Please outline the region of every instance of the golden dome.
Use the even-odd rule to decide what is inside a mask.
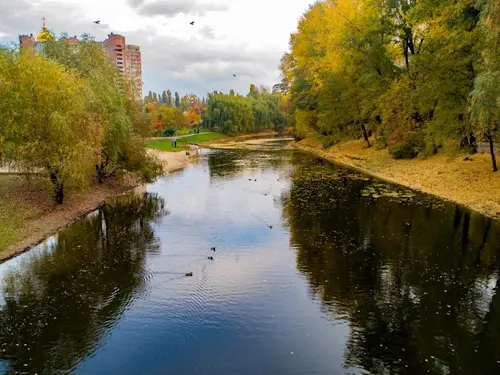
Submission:
[[[55,39],[53,34],[46,28],[45,22],[45,18],[42,18],[43,22],[43,25],[42,30],[38,34],[36,40],[38,42],[44,42],[48,41],[53,40]]]

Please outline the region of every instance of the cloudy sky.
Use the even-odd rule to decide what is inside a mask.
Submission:
[[[124,34],[128,44],[138,44],[142,50],[144,91],[161,91],[168,88],[178,90],[181,94],[193,92],[201,96],[212,90],[227,91],[231,89],[246,94],[251,83],[271,86],[279,81],[279,60],[288,46],[289,35],[296,29],[298,19],[314,0],[0,0],[0,42],[16,41],[19,34],[37,33],[41,27],[41,18],[46,16],[48,28],[58,35],[66,31],[69,35],[80,35],[85,32],[91,33],[98,40],[104,40],[110,32]],[[92,20],[101,20],[101,25],[94,24]],[[195,26],[190,25],[190,21],[195,21]]]

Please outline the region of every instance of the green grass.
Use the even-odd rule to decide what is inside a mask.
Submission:
[[[24,235],[24,222],[33,216],[33,212],[23,201],[19,194],[13,194],[13,192],[18,192],[22,191],[22,183],[20,179],[21,178],[4,175],[0,175],[0,251],[22,239]]]
[[[187,137],[181,138],[177,138],[177,147],[175,150],[172,146],[172,142],[171,139],[151,139],[147,140],[146,144],[148,148],[156,149],[162,151],[177,152],[184,151],[190,143],[201,143],[220,139],[228,137],[227,135],[220,133],[199,133],[201,134],[194,135]]]
[[[188,128],[179,128],[181,129],[177,129],[176,136],[188,135],[189,134],[194,134],[194,129]],[[200,134],[210,132],[210,130],[208,129],[203,128],[201,129],[200,130]]]

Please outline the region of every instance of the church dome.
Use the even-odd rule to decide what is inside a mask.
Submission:
[[[38,34],[36,40],[38,42],[44,42],[52,40],[54,40],[54,37],[50,31],[45,27],[43,27],[41,31]]]
[[[53,34],[46,28],[45,22],[45,18],[42,18],[43,22],[43,26],[41,31],[38,34],[36,40],[38,42],[43,42],[50,41],[55,39]]]

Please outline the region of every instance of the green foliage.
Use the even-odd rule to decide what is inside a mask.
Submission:
[[[287,118],[281,107],[281,101],[282,97],[280,93],[275,93],[259,92],[256,87],[252,84],[249,94],[245,97],[232,92],[228,95],[215,92],[208,95],[208,100],[206,118],[210,128],[216,128],[225,133],[256,132],[268,129],[283,131],[287,123]]]
[[[147,164],[148,160],[143,142],[136,140],[147,135],[149,125],[141,105],[135,99],[134,87],[110,62],[100,45],[91,40],[85,39],[76,48],[65,41],[53,41],[48,43],[44,49],[44,53],[46,57],[57,62],[81,78],[92,94],[87,103],[87,113],[100,123],[104,136],[100,153],[100,161],[95,165],[98,181],[102,182],[105,178],[124,172],[131,172],[144,181],[151,179],[145,175],[150,175],[150,169],[157,169]]]
[[[404,138],[401,142],[397,143],[389,148],[389,153],[396,159],[411,159],[416,157],[420,154],[424,153],[426,149],[426,144],[423,135],[419,132],[407,132]]]
[[[227,135],[221,133],[212,132],[208,133],[202,133],[194,135],[187,137],[182,137],[176,138],[177,142],[177,148],[172,147],[172,139],[150,139],[145,142],[148,148],[160,150],[165,151],[175,151],[177,152],[185,150],[187,146],[191,143],[201,143],[221,139],[227,137]]]
[[[500,4],[494,0],[428,0],[418,1],[324,0],[313,4],[299,21],[298,30],[290,37],[290,50],[281,60],[282,81],[272,89],[290,96],[289,114],[294,114],[295,138],[318,138],[328,144],[339,138],[364,136],[363,126],[376,137],[378,144],[388,145],[396,156],[412,157],[421,152],[432,153],[447,139],[463,139],[473,132],[481,137],[495,139],[500,121],[500,15]],[[423,137],[416,145],[412,144],[414,131]],[[250,95],[258,95],[258,89],[253,85]]]
[[[0,50],[0,124],[0,136],[3,160],[14,164],[22,171],[43,171],[52,183],[56,201],[62,204],[66,189],[81,188],[90,184],[95,175],[100,183],[105,178],[125,173],[132,173],[141,180],[149,181],[159,172],[159,164],[148,156],[142,139],[149,132],[149,122],[141,103],[136,100],[135,86],[112,66],[101,47],[91,40],[86,39],[76,47],[63,40],[46,42],[42,56],[29,51]]]
[[[29,52],[20,54],[16,51],[1,50],[0,55],[0,111],[1,134],[5,144],[2,152],[4,161],[15,163],[20,170],[29,171],[43,171],[53,184],[55,200],[62,204],[65,187],[81,187],[87,185],[99,160],[100,144],[103,138],[103,131],[98,121],[87,112],[87,103],[92,100],[92,94],[84,80],[68,71],[58,64]]]

